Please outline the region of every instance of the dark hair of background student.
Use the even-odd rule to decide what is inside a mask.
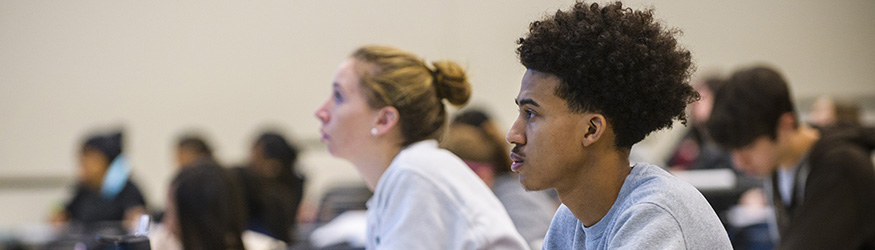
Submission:
[[[295,229],[297,214],[303,197],[305,180],[296,171],[296,163],[298,159],[299,149],[278,132],[263,132],[256,140],[253,145],[248,167],[235,169],[239,179],[243,185],[249,213],[247,225],[248,229],[267,235],[290,244],[294,243],[293,233]]]
[[[178,139],[176,147],[177,167],[184,167],[189,166],[200,160],[207,160],[214,161],[213,152],[212,148],[201,136],[195,135],[186,135]]]
[[[242,204],[242,197],[239,188],[227,171],[214,162],[210,161],[199,161],[190,167],[181,169],[179,173],[174,179],[171,186],[176,210],[182,245],[185,250],[244,249],[241,235],[244,229],[245,210]]]
[[[725,85],[715,92],[713,108],[707,124],[709,134],[717,143],[729,149],[737,149],[751,144],[759,136],[767,135],[774,141],[777,137],[777,123],[782,114],[795,112],[794,106],[791,100],[788,85],[782,76],[778,72],[771,68],[763,66],[756,66],[740,70],[733,74]]]
[[[294,175],[295,165],[299,151],[296,146],[290,143],[280,134],[273,132],[265,132],[258,137],[254,144],[255,150],[261,153],[264,158],[269,160],[273,160],[279,163],[278,168],[274,174],[279,178]]]
[[[177,146],[180,148],[184,148],[190,150],[199,154],[205,156],[212,158],[213,156],[213,151],[211,147],[206,143],[204,139],[198,136],[189,135],[181,138],[178,142]]]

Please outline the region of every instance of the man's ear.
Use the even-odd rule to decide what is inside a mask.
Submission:
[[[400,116],[397,109],[391,106],[387,106],[382,108],[378,111],[374,125],[375,132],[374,136],[382,135],[386,133],[396,126],[400,120]]]
[[[779,117],[779,119],[778,124],[779,128],[784,128],[795,129],[797,126],[796,122],[797,123],[795,114],[792,112],[787,112],[783,114]]]
[[[797,128],[797,123],[795,114],[792,112],[786,112],[781,115],[778,119],[777,126],[776,125],[777,134],[781,135],[787,132],[795,131]]]
[[[585,148],[589,146],[601,139],[601,137],[605,132],[607,128],[607,122],[604,116],[600,114],[584,114],[585,122],[583,127],[584,133],[582,144]]]

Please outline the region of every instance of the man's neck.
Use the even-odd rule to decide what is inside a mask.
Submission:
[[[807,154],[816,142],[820,139],[820,135],[817,130],[807,126],[800,126],[798,129],[791,133],[782,155],[779,158],[779,163],[782,168],[787,169],[793,169]]]
[[[631,171],[628,159],[628,151],[624,152],[613,152],[599,155],[596,159],[583,164],[582,169],[576,176],[569,176],[573,183],[566,187],[557,187],[557,192],[560,199],[570,210],[575,216],[579,220],[587,227],[594,225],[602,219],[610,210],[617,198],[622,187],[626,177]]]

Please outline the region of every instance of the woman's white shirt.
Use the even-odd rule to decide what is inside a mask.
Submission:
[[[516,230],[504,207],[490,190],[463,161],[448,151],[438,148],[437,141],[427,140],[412,144],[401,150],[379,180],[373,197],[368,201],[367,249],[528,249],[528,245]]]

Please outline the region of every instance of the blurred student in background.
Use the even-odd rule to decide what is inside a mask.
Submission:
[[[214,161],[213,153],[212,149],[206,141],[201,136],[193,135],[185,135],[178,140],[176,150],[177,167],[181,168],[189,166],[198,161]]]
[[[198,162],[207,161],[215,161],[213,154],[212,148],[201,135],[187,134],[179,137],[176,142],[175,154],[176,164],[175,174],[179,172],[181,169],[193,166]],[[166,211],[154,210],[152,212],[152,219],[155,221],[161,221]]]
[[[669,166],[674,170],[711,169],[732,169],[732,162],[730,154],[718,146],[713,141],[707,134],[705,129],[705,125],[710,115],[713,104],[713,91],[723,86],[726,80],[715,77],[709,77],[692,85],[697,92],[701,95],[699,100],[690,104],[690,118],[692,125],[688,132],[681,140],[668,162]]]
[[[768,231],[767,219],[765,215],[771,212],[767,208],[761,187],[761,181],[753,177],[748,176],[733,167],[732,157],[730,153],[716,144],[707,132],[706,124],[711,114],[714,102],[714,92],[726,84],[726,80],[715,76],[710,76],[694,82],[692,86],[700,94],[700,99],[688,105],[692,125],[686,135],[682,137],[668,161],[671,171],[704,170],[725,169],[731,171],[735,177],[735,182],[732,188],[728,190],[704,190],[703,194],[721,219],[730,235],[734,249],[771,249],[773,244],[769,237],[763,237],[763,233]]]
[[[162,225],[150,234],[152,249],[173,250],[183,249],[190,250],[208,250],[212,249],[235,250],[247,249],[251,250],[284,249],[285,244],[262,234],[245,230],[246,211],[243,202],[243,194],[235,180],[226,169],[221,167],[213,161],[205,160],[196,162],[181,169],[172,182],[166,201],[167,209]]]
[[[533,249],[539,249],[554,214],[559,204],[549,191],[525,191],[518,181],[518,176],[510,170],[509,148],[503,138],[499,137],[497,128],[487,115],[483,112],[478,110],[467,110],[456,115],[450,126],[447,134],[441,143],[441,147],[445,148],[459,157],[490,187],[506,209],[516,228]]]
[[[689,115],[692,125],[686,135],[684,135],[678,143],[674,152],[669,159],[668,163],[672,171],[719,169],[726,169],[733,172],[735,176],[735,182],[732,190],[722,190],[718,192],[703,192],[706,197],[719,216],[725,220],[724,213],[737,203],[742,194],[746,191],[759,188],[759,181],[754,178],[749,177],[734,168],[730,153],[715,143],[708,133],[705,125],[711,115],[714,101],[714,92],[725,85],[726,80],[715,76],[709,76],[692,84],[693,88],[699,93],[700,97],[698,101],[691,103],[688,107],[690,111]]]
[[[711,117],[707,125],[709,132],[717,143],[731,150],[737,168],[751,175],[765,177],[764,188],[776,214],[776,227],[780,239],[777,245],[779,249],[875,249],[875,172],[870,156],[875,144],[875,131],[852,127],[829,130],[818,130],[799,122],[790,94],[789,86],[779,72],[769,67],[757,66],[736,71],[725,86],[715,93],[714,106]]]
[[[841,127],[852,126],[860,126],[860,109],[859,104],[852,100],[839,100],[827,95],[819,97],[813,104],[810,114],[810,124],[819,128],[829,128],[837,126]]]
[[[130,178],[131,168],[123,152],[123,144],[121,132],[104,134],[96,134],[91,136],[83,143],[79,157],[79,164],[78,181],[75,188],[75,195],[66,205],[63,210],[55,214],[52,219],[55,223],[71,222],[75,226],[83,226],[86,232],[98,231],[107,232],[105,227],[114,227],[109,232],[124,234],[125,229],[131,228],[132,223],[137,222],[140,216],[145,213],[145,200],[139,189]]]
[[[452,61],[438,61],[429,65],[413,54],[396,48],[384,46],[365,46],[356,50],[350,58],[341,63],[333,81],[331,97],[314,113],[322,123],[320,132],[332,155],[352,162],[374,194],[368,203],[367,218],[367,249],[528,249],[527,244],[515,229],[507,213],[497,198],[463,161],[448,151],[439,149],[436,141],[447,121],[444,100],[454,105],[465,105],[470,95],[470,86],[462,68]]]
[[[440,144],[440,146],[452,152],[466,162],[471,169],[490,187],[494,187],[497,181],[496,179],[510,173],[510,159],[508,155],[509,150],[506,143],[499,136],[497,127],[493,124],[488,115],[479,110],[465,110],[456,115],[450,124],[449,129]],[[515,179],[514,182],[518,184]]]
[[[265,132],[260,135],[251,148],[249,162],[246,166],[234,169],[234,173],[242,185],[245,194],[248,213],[247,229],[268,235],[292,245],[294,240],[294,236],[297,213],[303,196],[304,180],[296,171],[296,166],[299,150],[284,137],[278,133],[272,132]]]

